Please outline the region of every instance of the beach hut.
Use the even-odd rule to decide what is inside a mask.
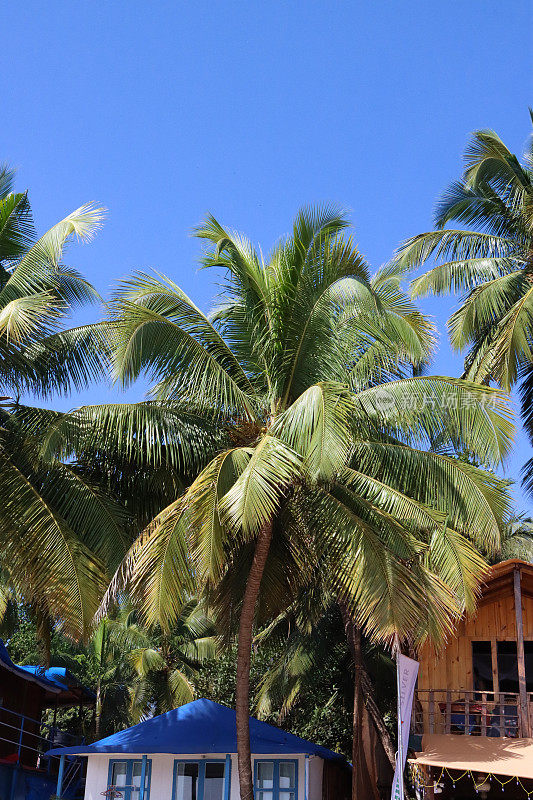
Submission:
[[[485,581],[476,614],[464,616],[445,645],[436,651],[429,644],[419,653],[420,667],[414,708],[411,744],[417,754],[411,762],[415,786],[420,796],[430,800],[436,794],[455,799],[488,798],[506,796],[527,799],[533,791],[533,564],[518,560],[509,560],[493,566]]]
[[[237,766],[236,717],[234,710],[206,699],[199,699],[84,747],[57,748],[50,753],[63,759],[73,756],[86,756],[88,760],[85,800],[99,800],[104,795],[131,800],[239,800],[239,790]],[[257,719],[249,718],[255,795],[257,800],[348,800],[350,793],[351,770],[342,756]],[[58,781],[57,796],[62,797],[61,773]]]

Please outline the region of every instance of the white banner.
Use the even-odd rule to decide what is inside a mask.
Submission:
[[[397,681],[398,703],[398,750],[391,796],[392,800],[403,800],[404,794],[403,773],[407,756],[413,700],[419,665],[417,661],[400,654],[397,658]]]

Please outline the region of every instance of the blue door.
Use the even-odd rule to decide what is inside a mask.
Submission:
[[[111,760],[109,766],[108,787],[116,787],[120,792],[124,800],[140,800],[140,793],[142,770],[142,760],[125,759],[123,760]],[[151,768],[151,761],[147,760],[145,783],[144,800],[149,800]]]

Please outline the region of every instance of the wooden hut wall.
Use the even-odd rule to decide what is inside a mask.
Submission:
[[[510,593],[490,601],[483,602],[474,617],[466,618],[459,623],[455,637],[450,637],[445,646],[437,652],[430,646],[425,646],[419,655],[420,665],[418,685],[419,690],[439,690],[452,689],[465,691],[473,689],[472,651],[472,641],[516,641],[516,624],[513,595]],[[533,598],[523,595],[522,603],[525,640],[533,640]]]

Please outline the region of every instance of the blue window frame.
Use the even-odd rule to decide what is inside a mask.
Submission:
[[[142,760],[138,759],[110,759],[109,763],[108,778],[108,787],[115,786],[121,793],[124,800],[140,800],[140,793],[142,770]],[[151,768],[151,760],[147,760],[146,764],[144,800],[149,800],[150,794]]]
[[[298,794],[298,760],[281,760],[255,759],[254,766],[254,800],[297,800]]]
[[[231,763],[228,755],[225,759],[178,759],[174,761],[172,800],[229,800],[230,792],[230,769]]]

